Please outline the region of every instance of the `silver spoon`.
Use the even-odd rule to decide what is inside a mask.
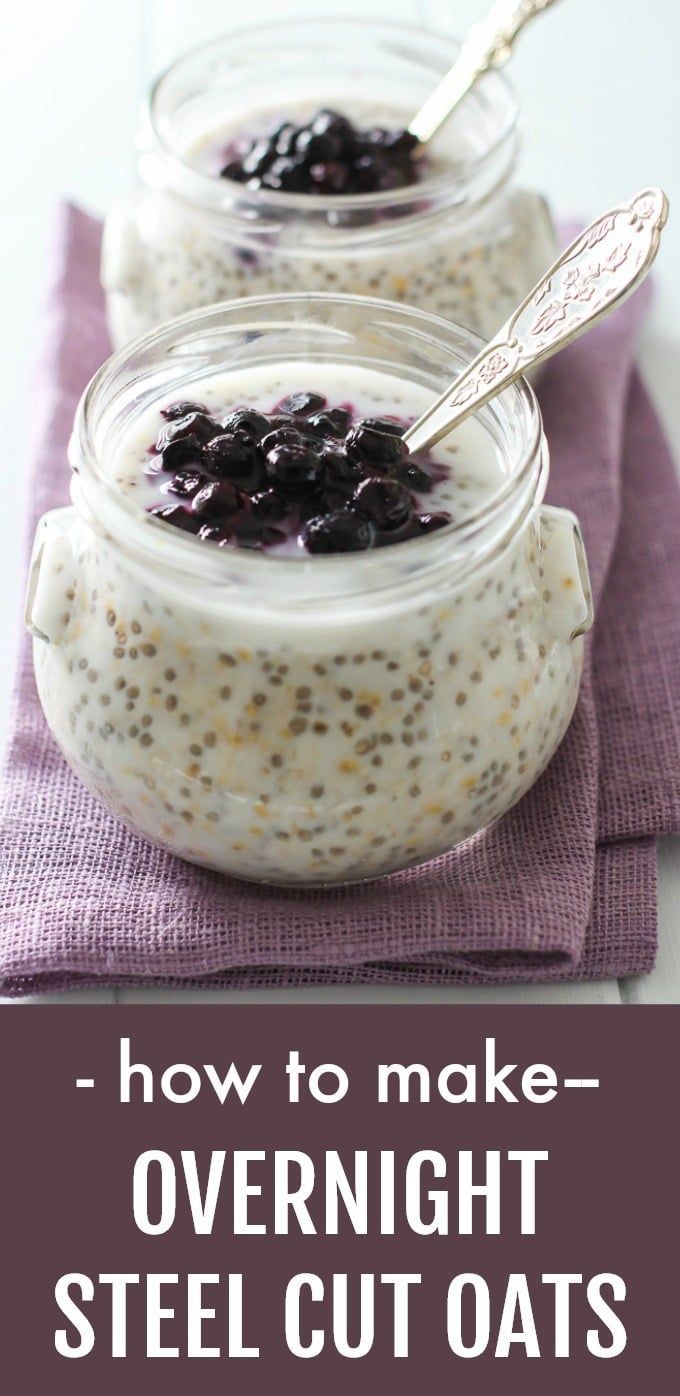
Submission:
[[[618,206],[599,217],[560,256],[493,338],[448,389],[444,392],[403,435],[411,455],[432,445],[523,374],[580,336],[629,296],[647,274],[657,254],[661,232],[668,217],[668,201],[662,189],[650,188],[637,193],[629,203]]]
[[[497,0],[485,19],[471,28],[452,67],[412,120],[407,130],[421,143],[427,143],[453,112],[473,85],[489,69],[501,67],[507,62],[518,34],[532,18],[553,4],[556,0]]]

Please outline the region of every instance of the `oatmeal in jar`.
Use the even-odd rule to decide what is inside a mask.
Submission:
[[[535,399],[526,386],[514,387],[428,452],[409,458],[400,435],[477,347],[466,333],[415,312],[365,300],[320,299],[311,306],[285,298],[218,308],[165,328],[99,372],[82,404],[74,437],[74,508],[46,518],[38,535],[28,607],[41,700],[54,735],[79,776],[135,830],[184,857],[237,876],[285,884],[329,883],[373,877],[439,854],[500,816],[532,785],[563,737],[576,701],[590,602],[580,535],[572,514],[540,508],[548,463]]]
[[[157,83],[150,98],[140,154],[141,190],[115,207],[107,220],[102,267],[111,335],[116,346],[172,316],[224,299],[268,293],[329,291],[382,297],[443,315],[489,337],[553,259],[556,237],[542,197],[514,186],[513,173],[518,150],[517,105],[505,78],[493,73],[480,82],[449,123],[425,149],[415,148],[405,128],[422,101],[454,60],[457,44],[425,31],[347,21],[306,21],[238,34],[181,58]]]

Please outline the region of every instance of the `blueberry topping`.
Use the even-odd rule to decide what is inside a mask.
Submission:
[[[317,486],[322,478],[323,468],[318,455],[303,444],[283,443],[268,451],[265,460],[265,468],[268,481],[284,494],[293,497],[299,497],[312,492]]]
[[[161,499],[170,495],[169,503],[154,503],[148,512],[206,542],[263,550],[294,540],[310,553],[358,552],[423,536],[452,523],[447,512],[421,512],[426,494],[447,477],[447,467],[431,459],[426,451],[410,458],[402,437],[406,424],[394,417],[357,417],[350,404],[331,406],[320,392],[300,390],[285,397],[271,412],[245,407],[214,413],[194,402],[178,402],[162,410],[163,424],[158,440],[148,448],[145,470]],[[333,124],[334,114],[326,112],[323,123]]]
[[[305,439],[298,427],[293,425],[276,428],[265,435],[260,443],[261,449],[265,456],[272,450],[280,446],[286,445],[305,446]]]
[[[246,178],[242,163],[237,159],[232,159],[220,171],[220,177],[243,183]]]
[[[154,516],[163,520],[173,526],[192,533],[197,533],[200,527],[200,520],[188,510],[179,505],[168,505],[152,507],[149,512]]]
[[[416,184],[428,162],[419,156],[417,140],[406,130],[378,127],[362,130],[339,112],[323,108],[301,126],[285,120],[265,135],[259,135],[244,148],[235,142],[225,154],[230,156],[221,171],[222,176],[255,189],[261,188],[291,192],[339,195],[387,191]]]
[[[261,453],[257,444],[249,434],[240,431],[236,432],[221,433],[208,442],[203,451],[202,460],[207,470],[219,478],[236,482],[241,488],[251,490],[259,488],[263,481],[263,470]]]
[[[310,392],[297,392],[283,399],[278,405],[278,410],[297,416],[304,416],[315,413],[326,408],[327,404],[326,398],[318,393]]]
[[[166,421],[173,422],[182,419],[191,414],[208,414],[208,409],[205,405],[187,401],[179,401],[161,409],[161,415]]]
[[[314,517],[304,525],[301,536],[307,550],[312,553],[329,553],[363,551],[369,548],[373,540],[373,531],[370,523],[364,518],[350,509],[339,509]]]
[[[347,409],[341,408],[327,409],[314,412],[308,416],[304,429],[315,436],[341,438],[345,437],[351,424],[351,415]]]
[[[334,109],[322,108],[316,114],[310,124],[312,131],[317,134],[334,136],[344,143],[351,138],[354,129],[349,119]]]
[[[186,498],[191,498],[206,482],[205,472],[195,469],[185,468],[179,470],[160,486],[161,491]]]
[[[383,142],[384,148],[394,153],[404,155],[411,155],[417,148],[419,143],[418,138],[411,133],[408,129],[382,132],[384,137]]]
[[[227,518],[232,515],[238,513],[243,506],[244,500],[240,492],[228,480],[217,480],[204,485],[194,496],[192,502],[192,510],[202,518],[219,520]]]
[[[203,524],[198,531],[198,537],[203,541],[208,541],[216,543],[220,546],[223,546],[231,541],[233,537],[233,532],[226,527],[220,524]]]
[[[403,484],[391,479],[369,477],[362,482],[355,491],[353,499],[354,507],[374,524],[379,531],[397,529],[407,522],[413,510],[413,504],[410,494]]]
[[[267,140],[254,142],[242,163],[243,176],[248,180],[261,176],[268,170],[273,160],[275,153]]]
[[[430,533],[445,527],[452,522],[452,517],[448,512],[442,511],[436,513],[422,514],[417,516],[417,522],[420,533]]]
[[[192,411],[172,419],[163,427],[156,442],[155,450],[161,454],[163,471],[173,471],[183,464],[200,460],[203,446],[216,434],[219,428],[212,418],[204,412]],[[182,407],[187,404],[177,404]]]
[[[161,460],[163,471],[176,471],[179,467],[191,463],[197,464],[202,459],[203,443],[198,436],[191,435],[168,443],[162,450]]]
[[[173,418],[162,430],[157,441],[157,449],[162,452],[169,443],[193,437],[205,443],[220,430],[218,425],[207,413],[200,411],[192,411],[177,418]]]
[[[289,508],[287,501],[275,489],[268,489],[252,496],[251,507],[253,518],[268,523],[280,522],[287,516]]]
[[[305,192],[307,178],[304,159],[297,156],[277,157],[266,172],[262,175],[261,182],[262,187],[294,193],[300,193]]]
[[[348,496],[352,494],[359,483],[365,478],[361,467],[349,459],[344,452],[333,446],[325,445],[320,452],[320,458],[323,468],[325,481],[330,488],[340,489]]]
[[[298,129],[292,122],[284,122],[272,132],[269,138],[271,144],[273,144],[276,151],[279,155],[284,156],[290,155],[296,148],[296,140],[298,133]]]
[[[326,161],[313,164],[309,171],[309,177],[311,181],[311,192],[336,195],[347,191],[349,183],[349,176],[345,167],[339,161]]]
[[[269,419],[259,412],[253,409],[239,409],[228,414],[222,421],[222,431],[228,433],[232,433],[240,431],[245,433],[254,439],[259,440],[270,428]]]
[[[350,459],[368,467],[387,470],[407,456],[407,448],[401,436],[393,430],[393,424],[387,424],[378,419],[363,419],[352,427],[347,437],[346,448]]]
[[[364,426],[370,427],[384,434],[390,434],[398,437],[402,436],[404,429],[403,424],[391,417],[370,417],[361,419]]]
[[[392,478],[398,481],[412,491],[425,493],[433,488],[434,481],[433,476],[428,473],[414,460],[406,460],[391,468],[390,474]]]

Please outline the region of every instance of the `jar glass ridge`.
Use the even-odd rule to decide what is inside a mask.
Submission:
[[[505,77],[491,73],[479,83],[440,141],[440,158],[423,182],[394,191],[353,196],[306,195],[254,188],[202,172],[186,154],[201,134],[238,115],[242,123],[263,121],[263,91],[270,113],[334,101],[333,83],[348,90],[348,110],[368,90],[375,114],[395,106],[405,122],[455,59],[457,42],[422,29],[358,20],[320,19],[242,31],[183,56],[161,76],[152,90],[140,134],[140,191],[115,206],[107,221],[102,266],[112,338],[118,344],[174,315],[222,299],[267,293],[322,291],[365,294],[417,305],[489,336],[553,257],[556,239],[545,204],[539,196],[514,187],[512,179],[519,141],[517,103]]]
[[[580,535],[573,515],[541,506],[549,461],[537,403],[527,383],[515,384],[479,414],[504,463],[504,482],[494,498],[469,519],[424,538],[363,554],[301,560],[219,549],[177,535],[111,486],[107,467],[123,432],[148,403],[193,391],[218,368],[310,360],[377,368],[440,392],[478,345],[471,333],[421,312],[359,297],[287,296],[217,306],[162,327],[116,355],[96,374],[79,407],[72,442],[74,508],[48,515],[38,530],[27,606],[41,700],[54,735],[78,775],[134,829],[183,857],[241,877],[299,885],[351,881],[390,872],[442,852],[503,814],[536,779],[561,740],[576,702],[590,598]]]

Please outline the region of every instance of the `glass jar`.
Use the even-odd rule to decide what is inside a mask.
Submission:
[[[222,300],[271,293],[323,291],[379,296],[440,314],[489,338],[555,257],[555,234],[546,204],[539,195],[516,188],[512,180],[518,149],[518,109],[506,77],[491,73],[476,86],[448,127],[435,139],[433,172],[419,184],[391,192],[346,196],[291,194],[248,187],[198,170],[187,154],[199,137],[234,118],[261,131],[263,107],[283,113],[333,104],[352,114],[358,94],[370,94],[374,122],[395,109],[405,125],[454,60],[459,44],[429,31],[354,20],[308,20],[243,31],[187,54],[166,71],[151,91],[140,138],[141,190],[117,205],[106,222],[102,266],[111,337],[115,346],[175,315]]]
[[[85,783],[134,830],[184,858],[245,879],[302,885],[371,878],[438,855],[501,816],[528,790],[551,758],[570,721],[577,697],[585,631],[591,623],[590,590],[579,525],[570,512],[543,506],[549,458],[536,399],[525,381],[511,387],[478,414],[503,465],[502,484],[483,507],[436,533],[369,552],[330,556],[282,556],[206,545],[153,517],[111,483],[111,464],[122,436],[139,414],[170,392],[184,398],[214,372],[301,360],[381,370],[440,393],[480,346],[471,332],[411,309],[363,298],[290,296],[238,302],[183,317],[116,354],[99,370],[80,402],[71,443],[73,506],[49,513],[38,526],[27,599],[39,693],[48,723],[69,763]]]

